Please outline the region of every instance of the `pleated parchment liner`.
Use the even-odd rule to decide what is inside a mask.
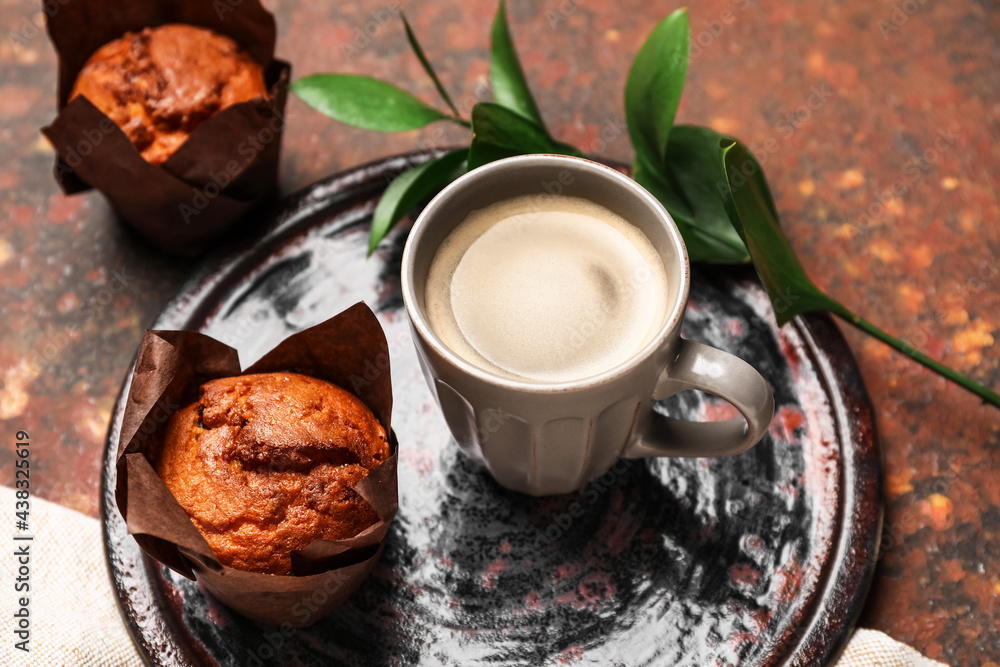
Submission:
[[[397,509],[397,445],[390,423],[392,400],[386,338],[376,317],[364,303],[358,303],[331,319],[289,337],[246,370],[242,371],[236,350],[202,333],[190,331],[147,331],[142,342],[127,399],[117,456],[116,501],[129,530],[145,553],[188,578],[196,579],[221,602],[247,617],[273,624],[310,625],[329,613],[355,591],[378,560],[388,529]],[[153,468],[170,415],[197,400],[200,385],[215,378],[279,371],[293,372],[332,382],[362,399],[390,435],[391,456],[353,488],[375,509],[380,521],[353,538],[334,541],[316,539],[304,550],[292,553],[293,575],[275,575],[242,571],[221,564],[193,523]]]
[[[71,194],[94,188],[102,192],[122,219],[162,250],[185,256],[199,253],[275,190],[290,65],[274,58],[276,31],[274,17],[256,0],[208,3],[204,0],[145,0],[136,3],[117,0],[65,0],[47,19],[48,32],[57,52],[59,72],[58,116],[42,131],[57,151],[55,177],[66,194]],[[267,99],[259,97],[226,108],[203,121],[160,167],[147,162],[115,123],[82,96],[66,103],[76,78],[89,57],[100,47],[128,33],[169,23],[181,23],[204,27],[228,36],[262,66],[268,91]]]

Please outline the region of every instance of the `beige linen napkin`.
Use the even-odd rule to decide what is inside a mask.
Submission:
[[[928,659],[910,647],[894,640],[882,633],[874,630],[859,628],[855,632],[839,661],[836,667],[948,667],[943,663]]]
[[[11,532],[15,522],[15,491],[7,487],[0,487],[4,533],[4,555],[0,556],[3,620],[0,626],[0,666],[142,667],[142,663],[119,613],[105,563],[100,522],[80,513],[37,498],[31,498],[28,519],[31,542],[13,542]],[[18,608],[17,597],[29,595],[30,629],[29,653],[14,648],[14,611]],[[16,593],[13,584],[19,565],[12,550],[25,544],[29,545],[30,563],[30,592]]]
[[[12,584],[18,565],[14,556],[0,557],[3,587],[3,625],[0,631],[0,666],[45,665],[71,665],[83,667],[141,667],[142,663],[119,614],[105,564],[101,531],[98,520],[41,499],[32,498],[29,519],[34,540],[30,542],[31,564],[31,588],[30,597],[31,629],[30,654],[12,649],[13,618],[10,610],[15,609],[16,601]],[[877,631],[858,629],[836,667],[938,667],[943,664],[925,658],[914,650]],[[14,490],[0,486],[5,527],[14,525]]]

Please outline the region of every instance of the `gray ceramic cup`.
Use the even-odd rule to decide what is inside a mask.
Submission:
[[[413,225],[402,258],[402,291],[423,373],[458,444],[467,455],[482,463],[502,486],[531,495],[570,493],[607,471],[619,457],[715,457],[739,454],[754,445],[765,434],[774,410],[770,386],[756,370],[740,358],[701,343],[680,339],[680,329],[690,287],[689,259],[681,235],[666,209],[639,184],[609,167],[583,159],[550,155],[527,155],[500,160],[474,170],[449,185],[430,202]],[[627,361],[603,373],[575,381],[548,384],[505,378],[468,362],[446,346],[430,326],[424,308],[425,284],[431,261],[440,243],[470,212],[506,199],[529,194],[578,196],[607,207],[638,227],[652,241],[666,268],[669,291],[666,319],[653,339]],[[673,419],[652,410],[654,402],[686,389],[699,389],[730,402],[744,417],[720,422],[695,422]]]

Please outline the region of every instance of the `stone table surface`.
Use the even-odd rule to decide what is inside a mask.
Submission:
[[[694,45],[679,121],[704,124],[742,138],[757,154],[769,176],[786,231],[814,281],[859,313],[931,355],[995,389],[1000,381],[1000,133],[1000,13],[992,2],[900,0],[765,3],[761,0],[712,0],[690,6]],[[99,462],[112,404],[146,326],[183,282],[194,264],[161,255],[118,224],[99,193],[64,197],[51,176],[53,152],[38,130],[55,116],[56,69],[38,1],[3,0],[0,11],[6,34],[0,42],[0,226],[0,417],[4,424],[0,479],[11,484],[13,433],[29,430],[34,447],[33,485],[37,495],[96,516]],[[862,622],[952,665],[1000,664],[1000,412],[856,331],[846,331],[877,411],[885,468],[887,513],[882,555]],[[325,71],[362,72],[386,78],[436,104],[435,91],[408,48],[397,14],[403,8],[464,114],[479,99],[489,99],[487,46],[494,0],[413,2],[266,0],[279,25],[278,55],[292,62],[296,76]],[[653,24],[679,5],[635,0],[510,0],[509,14],[526,73],[553,134],[591,153],[627,161],[632,152],[624,127],[622,91],[630,60]],[[290,98],[282,158],[281,189],[287,193],[335,171],[393,153],[464,140],[461,128],[383,135],[339,125]]]

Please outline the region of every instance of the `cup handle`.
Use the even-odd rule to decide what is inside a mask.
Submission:
[[[638,435],[621,455],[627,458],[666,457],[723,457],[742,453],[758,442],[766,432],[774,411],[774,403],[770,385],[751,365],[739,357],[701,343],[681,339],[677,356],[663,372],[654,390],[653,400],[660,400],[686,389],[698,389],[726,400],[739,410],[743,417],[719,422],[699,422],[670,418],[654,411]]]

